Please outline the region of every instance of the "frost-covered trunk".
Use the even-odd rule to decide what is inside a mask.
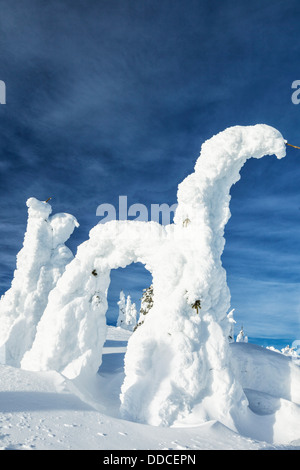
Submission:
[[[52,209],[48,203],[39,201],[33,197],[27,200],[28,212],[28,218],[27,227],[22,248],[18,254],[16,268],[10,289],[3,295],[0,301],[0,345],[2,353],[2,361],[14,366],[19,366],[24,353],[31,348],[35,335],[37,325],[48,303],[48,295],[65,269],[65,265],[71,261],[73,257],[72,253],[64,244],[78,224],[75,218],[68,214],[57,214],[50,217]]]
[[[178,190],[178,206],[173,224],[163,227],[154,222],[114,221],[91,229],[89,240],[79,247],[75,258],[67,267],[65,272],[49,296],[49,302],[38,328],[33,347],[23,358],[22,367],[34,370],[56,369],[70,378],[96,373],[101,362],[101,352],[105,337],[106,292],[109,285],[110,270],[140,261],[152,273],[153,281],[154,303],[143,324],[131,336],[125,358],[125,378],[121,392],[121,408],[123,415],[128,418],[156,425],[170,425],[192,415],[197,422],[207,419],[217,419],[234,428],[237,417],[246,413],[247,401],[230,368],[228,333],[230,326],[227,314],[230,304],[230,294],[226,280],[226,273],[220,261],[224,246],[224,228],[229,218],[230,187],[240,178],[239,171],[248,158],[275,154],[279,159],[285,155],[285,142],[279,132],[265,124],[247,127],[237,126],[226,130],[204,143],[193,173],[180,184]],[[92,302],[96,294],[100,302]],[[96,269],[97,277],[91,275]]]

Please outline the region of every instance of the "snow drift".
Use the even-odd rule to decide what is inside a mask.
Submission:
[[[168,426],[179,423],[197,409],[197,420],[216,419],[234,429],[242,422],[248,419],[248,400],[230,362],[228,335],[231,326],[226,314],[230,306],[230,295],[226,280],[226,273],[221,264],[221,257],[224,247],[224,228],[229,218],[230,187],[240,179],[240,170],[249,157],[260,158],[265,155],[285,156],[285,141],[278,131],[266,125],[244,127],[238,126],[227,129],[204,143],[193,173],[180,184],[178,190],[178,205],[173,224],[163,227],[154,222],[114,221],[93,228],[87,241],[80,245],[75,258],[69,263],[50,294],[31,349],[26,352],[21,362],[22,368],[36,371],[53,369],[72,379],[78,377],[84,378],[96,374],[101,362],[102,349],[106,336],[105,314],[107,309],[106,293],[110,282],[110,270],[136,262],[142,262],[153,276],[154,303],[144,322],[130,338],[125,359],[125,378],[121,392],[121,409],[124,417],[151,424]]]
[[[188,451],[229,449],[242,450],[300,450],[300,407],[291,402],[289,387],[291,383],[294,390],[300,390],[300,369],[291,358],[254,345],[243,343],[232,343],[230,347],[234,372],[245,388],[252,414],[252,422],[248,422],[245,431],[237,433],[215,420],[200,424],[195,413],[190,418],[194,421],[186,426],[156,427],[122,419],[120,415],[118,393],[124,376],[123,361],[127,342],[132,333],[122,328],[108,326],[107,339],[103,349],[103,363],[98,373],[89,381],[70,381],[57,372],[31,372],[5,365],[0,365],[0,414],[1,430],[0,449],[19,450],[87,450],[156,449],[161,452],[189,450]]]
[[[300,440],[300,369],[295,358],[252,344],[234,342],[230,344],[232,368],[235,376],[243,388],[249,403],[249,410],[247,420],[241,421],[238,425],[238,431],[243,435],[257,440],[283,444],[292,443],[299,446]]]

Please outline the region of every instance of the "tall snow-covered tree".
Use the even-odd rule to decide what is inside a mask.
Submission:
[[[133,331],[136,325],[137,319],[137,312],[135,303],[132,303],[130,295],[128,295],[126,304],[125,317],[125,328],[131,331]]]
[[[126,300],[125,295],[123,291],[121,291],[120,294],[120,299],[118,302],[119,309],[119,313],[117,321],[117,327],[123,327],[125,323],[125,318],[126,304]]]
[[[229,329],[228,339],[229,343],[235,342],[234,341],[234,325],[236,322],[233,317],[234,311],[236,309],[232,309],[228,314],[227,317],[230,324],[230,331]]]
[[[16,267],[10,289],[0,299],[0,320],[1,324],[0,335],[0,344],[2,361],[10,365],[18,367],[23,356],[31,347],[35,337],[37,325],[46,307],[48,300],[48,296],[65,270],[66,265],[73,259],[73,254],[65,244],[75,228],[79,226],[75,217],[69,214],[61,213],[50,216],[52,209],[48,202],[40,201],[32,197],[27,200],[28,214],[27,227],[22,248],[17,255]]]

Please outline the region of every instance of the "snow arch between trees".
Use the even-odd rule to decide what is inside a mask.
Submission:
[[[156,238],[161,227],[146,226],[142,223],[112,221],[104,225],[97,225],[90,233],[90,238],[78,248],[77,254],[73,261],[67,266],[64,274],[58,281],[55,289],[50,292],[48,303],[37,329],[37,333],[32,350],[23,358],[22,366],[39,370],[53,369],[61,372],[70,379],[74,378],[82,374],[87,375],[96,374],[101,363],[102,348],[106,338],[106,328],[107,292],[109,287],[111,270],[127,266],[135,262],[141,262],[151,273],[153,269],[148,261],[146,250],[147,242]],[[47,344],[44,343],[47,336]]]
[[[265,155],[285,156],[285,141],[277,130],[266,125],[236,126],[225,130],[203,143],[194,171],[178,186],[178,205],[173,224],[163,227],[153,222],[113,221],[93,228],[87,241],[80,245],[75,258],[68,264],[64,273],[50,293],[47,306],[38,325],[34,343],[21,362],[23,368],[33,370],[55,369],[69,378],[84,377],[96,373],[101,362],[101,353],[106,334],[105,313],[107,309],[106,293],[110,282],[110,270],[140,261],[151,273],[153,278],[154,304],[144,323],[130,338],[125,358],[125,378],[121,392],[121,409],[124,417],[156,425],[168,425],[184,420],[196,410],[198,419],[216,419],[233,427],[236,421],[247,412],[247,401],[241,386],[236,380],[230,366],[227,336],[230,326],[227,315],[230,304],[230,295],[226,280],[226,273],[221,264],[221,257],[224,247],[224,228],[229,218],[230,187],[240,179],[240,169],[249,157],[260,158]]]

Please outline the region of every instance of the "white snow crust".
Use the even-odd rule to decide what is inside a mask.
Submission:
[[[168,427],[156,427],[122,419],[120,412],[119,390],[124,379],[124,357],[128,340],[132,334],[127,330],[109,326],[106,341],[103,348],[103,363],[98,373],[87,381],[79,377],[71,382],[58,372],[31,372],[5,365],[0,365],[0,449],[7,450],[131,450],[134,456],[134,450],[157,450],[162,454],[168,454],[188,451],[193,453],[202,450],[300,450],[299,411],[300,407],[286,398],[280,398],[284,382],[287,397],[290,380],[294,382],[295,388],[300,389],[300,367],[293,367],[291,359],[278,353],[270,353],[264,348],[249,344],[241,343],[231,344],[232,362],[235,371],[246,386],[246,391],[253,419],[246,429],[235,432],[218,421],[212,420],[199,424],[194,414],[194,422]],[[267,385],[273,369],[268,370],[272,363],[277,372],[271,392]],[[101,456],[97,454],[98,461]]]

